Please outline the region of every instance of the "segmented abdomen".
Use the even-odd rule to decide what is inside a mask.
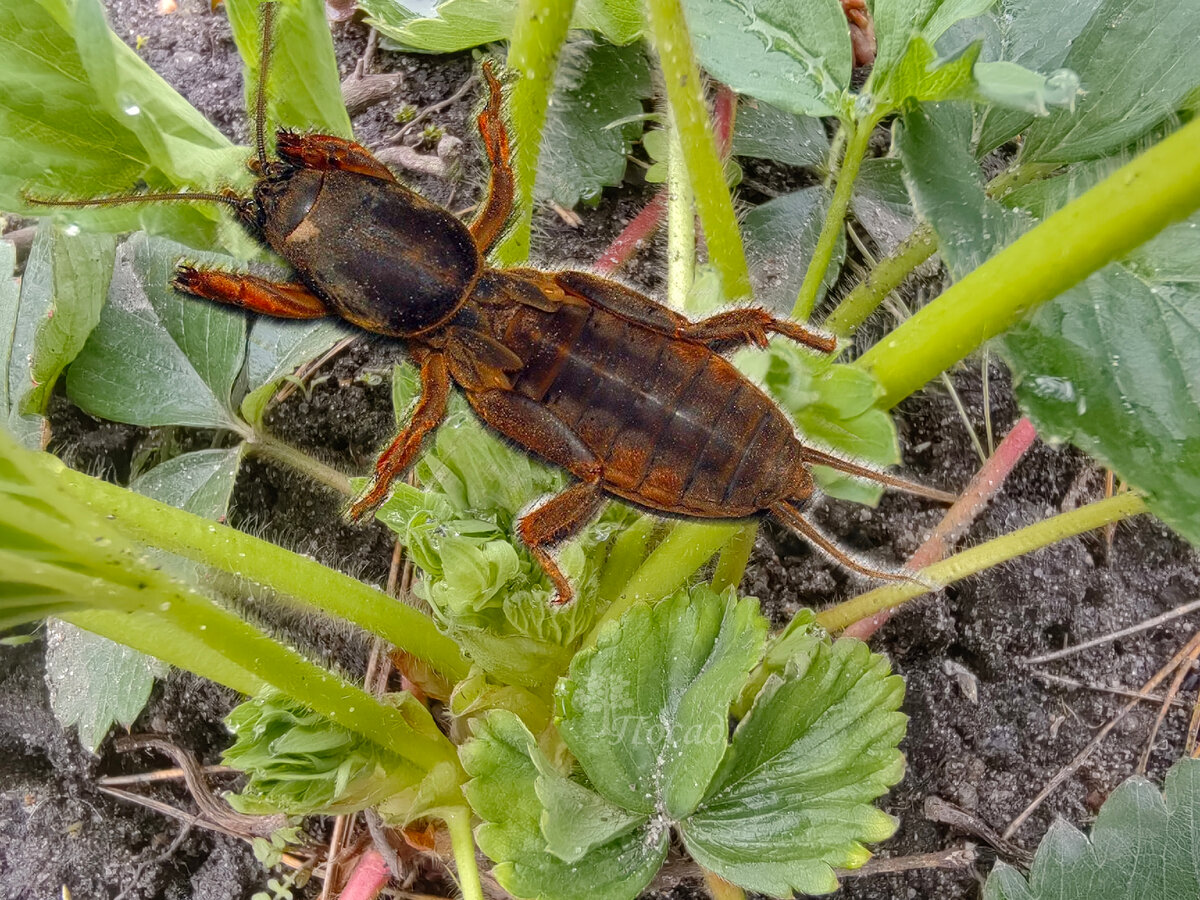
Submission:
[[[757,387],[720,356],[700,345],[674,338],[630,322],[596,307],[564,306],[553,313],[522,307],[508,317],[502,341],[527,363],[514,379],[513,389],[545,405],[571,427],[604,464],[605,489],[637,503],[663,511],[700,517],[733,518],[750,515],[789,495],[801,457],[792,424]]]

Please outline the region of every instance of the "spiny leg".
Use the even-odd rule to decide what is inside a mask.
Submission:
[[[489,92],[488,104],[476,119],[491,166],[491,170],[487,194],[481,209],[468,226],[482,253],[488,253],[503,233],[513,209],[515,181],[511,165],[511,150],[506,127],[502,115],[502,92],[500,82],[494,73],[490,62],[484,62],[483,73]]]
[[[566,469],[582,482],[548,501],[524,517],[518,525],[519,534],[558,591],[555,604],[565,604],[573,598],[573,589],[546,548],[572,535],[589,522],[597,510],[603,496],[601,490],[603,467],[600,461],[575,432],[544,405],[511,390],[492,389],[467,392],[468,401],[481,419],[501,433],[519,442],[552,463]]]
[[[771,507],[770,511],[781,521],[845,568],[866,576],[890,581],[924,583],[911,574],[884,571],[873,568],[853,558],[822,533],[803,516],[801,512],[787,501],[780,501]]]
[[[176,270],[173,286],[184,293],[250,310],[254,312],[275,317],[295,319],[307,319],[320,318],[331,314],[324,301],[303,284],[274,282],[247,274],[237,274],[213,270],[200,270],[187,265],[179,265]]]
[[[421,396],[409,424],[378,458],[372,484],[351,506],[348,513],[350,519],[356,521],[383,502],[393,481],[407,470],[414,460],[424,439],[444,419],[450,386],[449,374],[444,356],[439,353],[429,353],[420,360]]]
[[[810,447],[802,447],[801,456],[805,463],[812,465],[822,465],[844,473],[876,482],[911,494],[947,504],[953,504],[959,499],[957,495],[928,487],[877,471]]]
[[[797,323],[775,317],[764,309],[748,307],[722,312],[679,329],[678,337],[703,343],[715,349],[730,349],[752,343],[760,347],[766,347],[770,333],[778,334],[823,353],[832,353],[836,348],[836,339],[807,329]]]
[[[573,589],[552,556],[545,548],[560,543],[574,535],[595,517],[603,501],[604,494],[597,483],[579,483],[550,499],[521,518],[518,527],[519,536],[555,586],[557,595],[552,602],[556,605],[566,604],[573,599]]]
[[[304,135],[281,130],[277,135],[276,151],[280,158],[297,167],[319,170],[337,170],[353,172],[390,182],[397,181],[392,172],[363,146],[355,142],[334,136],[317,134]]]

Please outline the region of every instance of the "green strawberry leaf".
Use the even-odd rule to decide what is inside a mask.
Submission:
[[[1088,837],[1060,819],[1053,824],[1038,848],[1027,880],[1019,871],[999,861],[984,886],[983,900],[1188,900],[1200,895],[1200,816],[1200,760],[1184,758],[1170,767],[1162,793],[1143,777],[1130,777],[1109,796],[1102,807]]]
[[[689,814],[700,801],[724,753],[727,742],[729,707],[761,655],[767,626],[752,601],[717,595],[705,586],[681,592],[653,607],[637,606],[599,636],[596,647],[578,654],[557,689],[558,727],[562,737],[583,768],[596,791],[625,809],[649,815],[659,811],[676,820]]]

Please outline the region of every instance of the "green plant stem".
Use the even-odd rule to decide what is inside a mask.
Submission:
[[[652,533],[659,524],[659,520],[651,515],[643,515],[618,534],[613,545],[604,562],[603,571],[597,590],[599,597],[610,602],[617,597],[622,589],[646,557],[646,548]]]
[[[671,111],[678,128],[687,170],[697,209],[704,231],[710,261],[720,277],[725,297],[733,301],[750,295],[751,287],[742,241],[724,171],[710,124],[700,73],[695,60],[680,0],[648,0],[647,7],[652,40],[659,57]]]
[[[470,667],[453,641],[441,634],[429,617],[375,589],[311,560],[262,540],[69,469],[48,454],[42,460],[71,495],[112,520],[122,532],[142,542],[273,589],[316,611],[351,621],[426,662],[455,682],[466,677]]]
[[[107,629],[117,615],[125,618],[125,630],[114,635],[118,641],[142,648],[161,660],[222,682],[231,675],[228,686],[240,689],[254,686],[239,673],[247,673],[346,728],[428,770],[440,763],[458,763],[454,748],[445,737],[432,738],[414,730],[399,709],[380,702],[377,698],[312,662],[203,595],[157,570],[144,571],[141,582],[133,588],[58,567],[51,577],[77,604],[92,603],[113,616],[72,615],[72,621],[84,628],[93,623]],[[46,579],[46,567],[27,560],[31,575]],[[226,660],[206,669],[202,666],[214,661],[214,654]],[[197,643],[207,648],[192,656]],[[175,640],[181,633],[192,636],[187,640]],[[155,607],[147,608],[152,597]]]
[[[255,432],[246,439],[246,448],[248,453],[280,462],[345,496],[350,496],[353,492],[350,480],[347,476],[298,449],[260,432]]]
[[[848,130],[845,150],[830,205],[796,302],[791,317],[801,320],[807,320],[814,309],[840,234],[843,228],[855,181],[868,147],[869,141],[876,119],[872,118],[845,126]]]
[[[491,254],[499,265],[513,265],[529,259],[533,198],[542,136],[555,78],[560,50],[565,41],[576,0],[518,0],[507,58],[507,66],[519,75],[509,97],[508,110],[515,133],[513,144],[513,167],[516,183],[515,212],[509,232]]]
[[[739,528],[721,550],[712,578],[711,585],[714,590],[720,592],[730,587],[737,588],[743,578],[756,538],[758,530],[758,522],[748,522]]]
[[[1059,515],[984,543],[942,561],[917,570],[917,576],[934,584],[944,586],[1009,560],[1019,557],[1057,542],[1147,511],[1144,501],[1134,494],[1122,494]],[[817,617],[817,623],[831,631],[840,630],[856,622],[931,591],[931,587],[912,582],[901,582],[875,589],[820,613]]]
[[[90,609],[60,614],[60,618],[78,627],[139,651],[228,687],[246,696],[257,696],[268,684],[258,675],[232,662],[224,652],[212,648],[188,631],[181,629],[171,620],[145,612],[124,612],[108,609]]]
[[[914,269],[933,255],[937,249],[937,242],[932,230],[928,225],[920,225],[890,255],[878,263],[870,272],[835,308],[823,322],[823,327],[842,338],[851,336],[879,306],[887,296],[901,284]]]
[[[458,873],[459,887],[465,900],[484,900],[476,859],[476,847],[472,831],[470,810],[464,807],[457,807],[445,812],[444,817],[450,835],[452,848]]]
[[[1200,207],[1200,122],[1200,118],[1186,125],[1065,206],[955,284],[856,362],[875,376],[883,390],[881,406],[890,408],[1045,302],[1055,298],[1113,260],[1123,256],[1175,221],[1181,220]]]
[[[669,148],[667,171],[668,221],[668,271],[667,294],[668,306],[677,310],[685,309],[694,274],[695,246],[695,215],[693,211],[693,194],[690,186],[677,124],[673,115],[668,115]]]
[[[619,595],[595,624],[583,642],[583,647],[593,646],[600,631],[608,622],[616,620],[635,603],[642,600],[656,600],[668,596],[685,584],[688,579],[731,539],[742,525],[736,524],[709,524],[701,522],[678,522],[630,578]]]

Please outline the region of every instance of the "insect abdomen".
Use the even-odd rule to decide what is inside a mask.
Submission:
[[[799,445],[790,422],[755,385],[720,356],[701,345],[664,335],[594,307],[565,306],[552,314],[524,307],[509,320],[503,342],[527,363],[515,377],[514,389],[542,403],[569,425],[604,464],[604,489],[643,505],[670,513],[713,518],[735,518],[750,515],[789,495],[799,461]]]

